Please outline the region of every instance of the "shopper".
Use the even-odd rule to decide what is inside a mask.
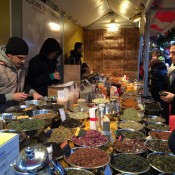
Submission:
[[[83,43],[79,42],[76,42],[74,46],[74,50],[72,50],[70,51],[70,55],[66,62],[66,64],[77,65],[81,65],[82,63],[81,56],[82,58],[83,48]]]
[[[161,98],[162,100],[171,104],[171,111],[169,111],[169,114],[175,114],[175,102],[174,98],[175,90],[175,44],[174,42],[170,48],[170,54],[171,62],[172,62],[171,66],[168,70],[169,86],[166,93],[168,93],[168,95],[166,96],[161,96]]]
[[[34,57],[30,60],[29,65],[27,77],[27,81],[29,82],[30,86],[42,95],[44,96],[48,96],[48,86],[59,83],[59,81],[61,78],[59,73],[57,70],[57,62],[58,64],[57,58],[61,55],[62,51],[62,50],[57,40],[53,38],[50,38],[46,39],[41,48],[39,54]]]
[[[81,77],[86,75],[90,74],[89,67],[87,63],[82,63],[81,66]]]
[[[28,54],[28,46],[26,42],[22,39],[17,37],[11,37],[6,45],[0,46],[0,98],[0,104],[1,102],[0,108],[0,112],[5,112],[5,109],[11,106],[17,105],[20,104],[18,103],[27,99],[29,95],[32,95],[34,99],[38,99],[42,97],[40,95],[26,84],[25,89],[24,91],[25,77],[25,69],[24,65],[25,59]]]

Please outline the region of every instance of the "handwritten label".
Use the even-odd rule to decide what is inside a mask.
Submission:
[[[64,109],[59,109],[59,111],[61,118],[62,121],[66,120],[66,117]]]

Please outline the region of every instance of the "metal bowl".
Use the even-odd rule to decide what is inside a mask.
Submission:
[[[162,130],[160,131],[166,131],[170,130],[170,127],[166,124],[159,122],[145,122],[144,125],[145,127],[148,131],[153,130],[153,131],[160,130],[158,131]]]
[[[23,119],[15,121],[9,122],[7,125],[7,129],[10,129],[20,131],[25,131],[27,135],[27,136],[31,137],[35,137],[44,130],[46,124],[45,121],[41,120],[41,119],[34,119],[30,118],[28,119]],[[22,125],[23,127],[24,122],[27,123],[29,123],[29,120],[36,120],[31,122],[35,122],[37,120],[37,123],[38,121],[41,125],[41,121],[42,121],[42,125],[38,127],[38,125],[34,128],[30,129],[26,127],[27,128],[21,128]],[[19,125],[17,126],[20,126],[16,128],[9,126],[13,124],[13,122],[17,122]]]
[[[5,111],[5,112],[10,113],[20,113],[24,110],[21,108],[19,107],[21,106],[14,106],[7,108]]]
[[[42,100],[26,100],[28,101],[24,101],[25,105],[29,106],[32,105],[39,106],[47,104],[47,102]]]
[[[9,122],[15,120],[17,120],[17,116],[19,116],[19,114],[15,113],[1,113],[0,115],[0,119],[5,120],[3,121]]]
[[[163,173],[174,173],[175,171],[175,165],[174,167],[175,161],[175,155],[174,155],[170,153],[166,153],[156,152],[157,153],[153,152],[155,153],[150,153],[147,157],[148,162],[149,162],[151,167],[156,170]],[[166,158],[170,159],[171,157],[172,161],[171,163],[169,162],[165,162]],[[168,165],[171,165],[171,169],[170,167],[168,171],[166,166]],[[155,158],[154,156],[158,157],[158,160],[153,159],[154,158]],[[155,162],[157,163],[155,166]],[[152,158],[153,160],[151,160]]]
[[[170,153],[171,152],[169,148],[168,147],[168,141],[166,140],[158,140],[153,139],[149,140],[146,140],[144,143],[148,150],[152,151],[153,152],[163,152]],[[153,143],[154,145],[151,147],[151,146]]]
[[[46,125],[50,125],[54,120],[55,119],[58,117],[58,112],[52,110],[46,109],[40,109],[42,110],[37,110],[31,111],[31,113],[30,117],[35,118],[42,119],[46,121]]]
[[[135,139],[140,140],[145,138],[145,137],[144,133],[140,131],[136,131],[132,129],[117,129],[119,130],[115,130],[114,133],[117,138],[121,135],[125,138],[123,139]],[[134,135],[135,133],[135,137]]]
[[[103,164],[99,166],[89,167],[85,167],[77,165],[76,165],[72,163],[67,160],[66,156],[64,156],[64,160],[70,165],[73,167],[87,169],[88,170],[99,169],[103,167],[104,167],[109,164],[110,160],[110,156],[108,157],[109,161],[104,164]],[[74,152],[78,149],[88,148],[87,149],[90,147],[76,147],[74,148],[73,149]],[[96,148],[92,148],[92,149],[96,149],[100,150],[101,149]],[[102,150],[100,151],[105,152],[106,154],[106,152]]]
[[[138,131],[142,130],[144,126],[140,123],[133,121],[120,121],[118,127],[121,129],[131,129],[137,131]],[[123,127],[122,125],[123,123]],[[126,125],[127,124],[129,125]]]
[[[19,131],[7,129],[3,129],[5,130],[0,130],[0,133],[15,133],[19,134],[19,142],[22,142],[26,137],[26,133],[23,131]]]
[[[149,130],[148,135],[154,139],[168,140],[169,137],[171,133],[171,131],[163,131],[158,130],[154,131],[150,131]],[[154,133],[155,133],[155,136],[151,135]],[[165,135],[166,136],[163,135],[164,133]]]
[[[150,166],[147,160],[144,158],[138,155],[125,153],[120,153],[118,154],[114,154],[111,158],[110,166],[117,171],[122,173],[135,174],[142,174],[148,172],[150,168]],[[142,170],[138,171],[132,171],[133,166],[134,166],[137,167],[139,165],[143,165],[141,164],[145,163],[145,165]],[[138,159],[140,160],[138,161],[137,159],[137,163],[135,160],[135,164],[133,161],[131,156],[133,156]],[[127,169],[122,169],[124,168],[119,167],[121,162],[119,161],[122,161],[122,166],[124,163],[125,168],[127,168]],[[123,161],[124,156],[129,158],[126,159],[130,162]],[[128,167],[132,165],[133,162],[133,165],[132,167],[128,169],[128,168]],[[117,166],[115,166],[114,167],[114,163],[116,163]],[[130,159],[132,160],[129,160]],[[128,163],[130,164],[127,164]]]
[[[162,117],[154,115],[150,115],[146,116],[142,119],[146,122],[150,122],[154,123],[155,122],[159,122],[164,123],[166,120]]]

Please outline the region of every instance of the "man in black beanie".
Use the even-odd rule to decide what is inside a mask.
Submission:
[[[30,88],[30,86],[26,85],[25,93],[23,93],[24,91],[25,75],[25,69],[24,65],[25,59],[28,54],[28,50],[29,50],[27,43],[22,39],[17,37],[11,37],[6,45],[0,46],[0,104],[1,102],[0,108],[0,112],[5,112],[5,109],[11,106],[18,105],[18,103],[27,99],[29,95],[33,95],[34,99],[38,99],[42,97],[42,96],[37,93],[37,92]]]

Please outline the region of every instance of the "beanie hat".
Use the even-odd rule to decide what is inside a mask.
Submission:
[[[11,37],[10,39],[9,37],[8,43],[6,45],[6,54],[21,55],[28,55],[28,51],[29,49],[27,44],[23,39],[16,37]]]

